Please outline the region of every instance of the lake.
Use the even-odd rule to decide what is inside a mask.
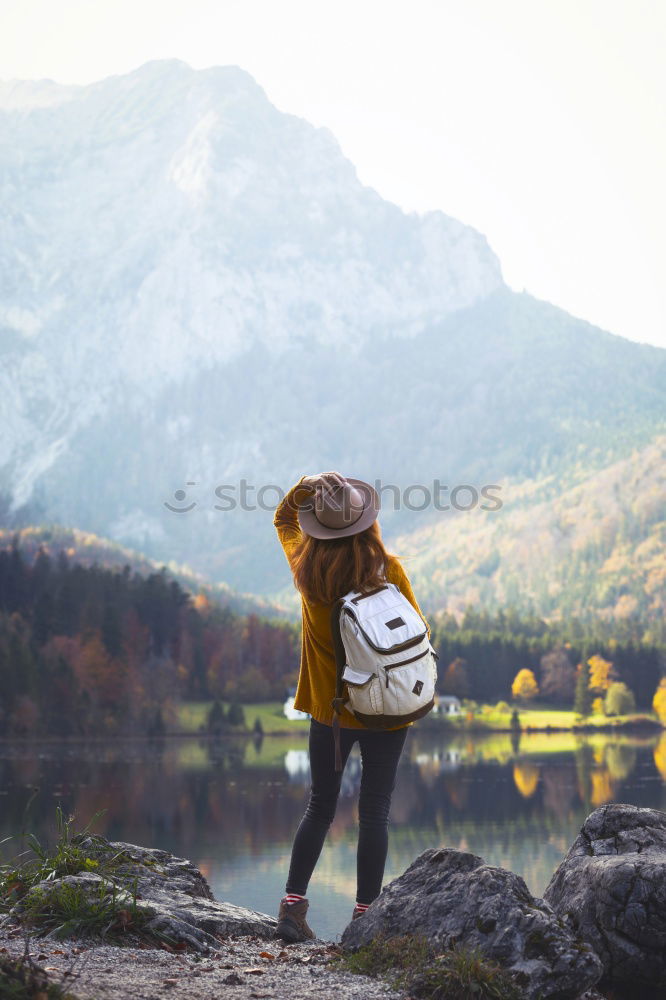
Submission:
[[[0,838],[33,831],[41,842],[54,842],[56,804],[75,817],[74,829],[82,829],[98,810],[107,810],[90,828],[110,838],[164,849],[191,860],[208,878],[216,898],[276,915],[288,868],[292,838],[306,804],[308,792],[307,722],[301,735],[247,739],[172,738],[155,745],[141,740],[106,743],[0,743]],[[533,892],[540,895],[591,809],[611,800],[666,810],[666,734],[641,737],[611,734],[524,733],[518,742],[508,734],[445,734],[411,726],[393,794],[385,883],[403,872],[422,850],[442,845],[470,851],[522,875]],[[351,916],[356,888],[356,803],[360,778],[360,759],[356,745],[346,767],[337,813],[309,890],[309,922],[319,937],[337,940]],[[18,837],[2,847],[4,861],[20,849]]]

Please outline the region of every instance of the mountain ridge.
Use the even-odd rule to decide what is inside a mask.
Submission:
[[[16,544],[24,560],[32,564],[40,551],[51,557],[56,557],[62,552],[71,563],[88,567],[95,566],[120,572],[127,564],[132,571],[144,575],[165,572],[193,596],[202,595],[222,607],[227,607],[239,614],[256,614],[264,618],[282,619],[292,617],[290,609],[256,595],[235,591],[226,584],[211,582],[189,568],[171,561],[161,562],[151,559],[144,554],[119,545],[113,541],[79,529],[51,523],[39,523],[4,528],[0,526],[0,549],[6,549]]]

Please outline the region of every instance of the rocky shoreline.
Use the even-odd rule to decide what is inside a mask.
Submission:
[[[295,1000],[319,1000],[323,997],[335,997],[339,1000],[404,1000],[404,996],[372,978],[325,968],[338,947],[320,940],[290,945],[252,935],[231,935],[206,954],[169,952],[162,949],[94,944],[84,939],[68,939],[65,943],[49,938],[29,938],[29,951],[38,966],[47,971],[49,978],[80,1000],[157,1000],[170,996],[182,1000],[210,1000],[217,997],[232,1000]],[[0,931],[0,955],[18,958],[25,953],[26,937],[24,931],[10,932],[4,926]]]
[[[346,926],[339,944],[318,939],[288,946],[274,937],[276,918],[214,899],[206,879],[191,862],[159,850],[79,834],[78,845],[91,860],[91,870],[43,881],[21,894],[0,923],[0,957],[18,957],[29,952],[32,960],[80,1000],[119,1000],[130,995],[137,1000],[153,1000],[168,994],[188,1000],[214,997],[284,999],[320,997],[406,1000],[407,995],[377,979],[330,967],[336,956],[353,954],[377,939],[412,935],[426,939],[441,954],[459,948],[475,952],[507,973],[525,1000],[576,1000],[606,997],[648,1000],[666,994],[666,813],[617,803],[594,810],[540,899],[532,895],[521,878],[470,853],[441,848],[424,851],[399,878],[388,884],[363,917]],[[28,928],[35,892],[44,911],[55,892],[74,892],[82,899],[99,899],[105,878],[93,868],[112,855],[115,881],[120,888],[122,947],[80,935],[60,940],[52,934],[39,938]]]

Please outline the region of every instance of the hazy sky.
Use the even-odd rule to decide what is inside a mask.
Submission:
[[[335,0],[47,0],[23,0],[0,8],[0,77],[49,78],[65,83],[86,83],[111,74],[130,71],[151,58],[180,57],[195,68],[236,63],[253,74],[277,107],[331,128],[364,183],[409,210],[440,209],[483,232],[499,256],[506,281],[613,332],[666,347],[666,120],[666,0]]]

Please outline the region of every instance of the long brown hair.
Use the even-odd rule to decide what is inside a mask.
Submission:
[[[382,540],[378,522],[374,521],[365,531],[344,538],[320,539],[304,534],[300,542],[291,555],[290,560],[295,586],[308,601],[317,604],[331,604],[352,589],[366,592],[382,585],[389,560],[396,557],[386,551]]]

